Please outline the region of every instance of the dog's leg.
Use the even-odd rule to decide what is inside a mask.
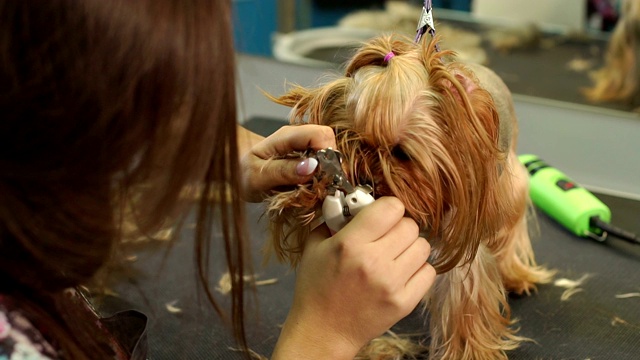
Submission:
[[[555,272],[538,265],[535,260],[528,229],[528,211],[532,211],[529,199],[528,176],[524,167],[518,160],[513,150],[509,156],[509,170],[502,174],[505,184],[510,191],[505,192],[506,196],[511,196],[511,201],[514,206],[514,219],[507,224],[500,234],[497,242],[490,245],[492,252],[496,257],[503,282],[507,290],[518,294],[529,293],[536,288],[535,284],[541,284],[550,282]]]
[[[481,244],[477,256],[469,265],[457,267],[446,273],[438,276],[427,303],[430,314],[430,330],[431,336],[430,359],[457,359],[494,360],[507,358],[506,351],[516,348],[520,342],[528,339],[515,335],[516,330],[511,328],[510,310],[496,259],[486,245]]]

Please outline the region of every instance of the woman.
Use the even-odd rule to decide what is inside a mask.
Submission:
[[[129,235],[131,223],[137,233],[148,234],[177,222],[189,209],[189,202],[179,195],[186,186],[195,186],[211,196],[201,196],[196,210],[198,220],[195,242],[198,274],[211,305],[220,314],[224,313],[208,289],[206,252],[212,232],[213,215],[220,216],[227,264],[233,280],[231,315],[236,339],[245,348],[242,275],[247,267],[242,202],[236,195],[227,203],[210,199],[225,199],[227,192],[255,200],[272,187],[309,181],[313,163],[295,164],[267,159],[296,150],[331,146],[336,143],[329,129],[322,127],[285,128],[264,140],[237,129],[230,1],[180,0],[53,0],[45,2],[7,1],[0,3],[0,296],[0,357],[18,351],[36,352],[50,358],[81,359],[118,358],[118,347],[69,289],[90,282],[98,271],[117,258],[119,243]],[[430,245],[418,235],[416,223],[403,217],[404,207],[396,198],[382,198],[364,211],[332,238],[324,229],[312,234],[297,276],[294,301],[272,358],[350,358],[364,344],[410,312],[431,284],[436,273],[426,262]],[[385,248],[402,244],[407,251],[392,259]]]

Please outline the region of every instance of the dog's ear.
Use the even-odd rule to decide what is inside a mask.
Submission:
[[[475,80],[470,78],[469,76],[464,74],[464,73],[458,71],[454,73],[455,78],[462,86],[465,92],[465,93],[470,94],[474,91],[478,89],[479,87]]]
[[[312,103],[314,96],[314,90],[295,85],[289,89],[286,93],[280,96],[276,97],[268,93],[263,91],[263,93],[267,98],[275,103],[291,108],[290,119],[289,118],[290,123],[303,123],[305,114],[309,111],[310,104]]]
[[[265,92],[265,96],[275,103],[286,106],[291,108],[290,119],[290,124],[302,124],[306,123],[333,126],[333,123],[343,121],[347,117],[345,107],[345,95],[351,83],[351,79],[341,78],[337,78],[315,88],[305,88],[301,86],[293,86],[283,95],[275,97]]]
[[[456,81],[452,82],[447,81],[446,84],[451,88],[451,92],[456,95],[461,107],[466,107],[467,102],[471,107],[470,111],[471,117],[475,117],[483,126],[484,130],[491,140],[496,145],[499,139],[500,123],[499,113],[490,93],[481,87],[478,80],[473,73],[463,66],[459,64],[454,64],[452,72]],[[467,100],[465,101],[459,92],[463,91]]]

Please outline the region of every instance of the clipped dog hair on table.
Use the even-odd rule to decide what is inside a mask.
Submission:
[[[482,65],[462,63],[456,60],[454,51],[435,51],[436,38],[417,44],[407,37],[384,35],[370,40],[355,52],[344,73],[312,88],[294,86],[281,96],[270,99],[291,108],[290,124],[326,124],[335,130],[338,150],[346,156],[345,171],[351,183],[372,185],[374,198],[389,195],[398,197],[405,205],[407,215],[415,220],[432,246],[432,263],[438,274],[436,282],[424,300],[425,311],[429,312],[429,358],[434,359],[506,359],[506,352],[527,339],[516,335],[506,293],[528,294],[536,288],[536,284],[550,282],[554,272],[536,264],[527,227],[527,216],[530,205],[528,194],[528,175],[516,156],[517,122],[510,92],[497,75]],[[300,258],[313,220],[320,216],[319,210],[326,195],[327,180],[319,178],[293,190],[280,192],[267,199],[267,215],[270,221],[272,240],[269,245],[281,260],[295,266]],[[360,358],[380,358],[376,353],[361,354]]]

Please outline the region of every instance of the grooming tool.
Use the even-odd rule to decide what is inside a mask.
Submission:
[[[343,228],[351,219],[366,206],[376,201],[371,194],[372,190],[370,186],[353,186],[348,180],[342,168],[343,155],[338,151],[328,148],[316,152],[316,157],[318,161],[320,170],[327,176],[331,178],[332,182],[328,189],[328,195],[325,197],[322,208],[323,219],[331,231],[336,232]]]
[[[611,225],[611,211],[607,206],[588,190],[580,186],[557,169],[550,166],[535,155],[528,154],[519,156],[519,160],[526,168],[530,175],[530,196],[535,205],[575,235],[591,238],[601,242],[606,240],[608,235],[612,235],[635,244],[640,244],[640,239],[634,234]]]
[[[435,28],[433,19],[432,6],[432,0],[425,0],[424,3],[421,14],[416,31],[416,36],[414,42],[418,43],[421,39],[424,34],[428,32],[433,37],[435,37]],[[440,51],[439,45],[436,42],[436,51]]]

